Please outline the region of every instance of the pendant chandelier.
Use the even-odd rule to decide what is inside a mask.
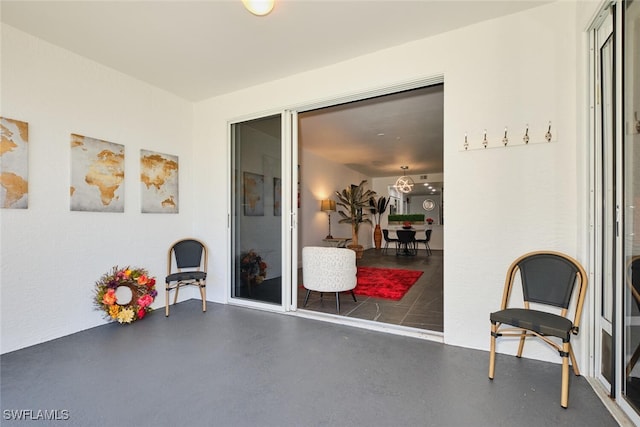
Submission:
[[[399,191],[406,194],[411,192],[415,184],[412,178],[406,174],[409,168],[408,166],[400,166],[403,171],[403,175],[398,178],[395,183],[394,187]]]

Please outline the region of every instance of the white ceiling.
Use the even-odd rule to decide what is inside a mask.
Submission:
[[[266,17],[256,17],[245,10],[240,0],[193,1],[183,0],[55,1],[1,0],[0,18],[2,22],[109,67],[194,102],[331,64],[379,50],[541,5],[551,1],[499,0],[450,0],[446,1],[358,0],[277,0],[274,11]],[[411,174],[442,172],[442,86],[435,90],[405,93],[301,114],[301,145],[317,154],[340,161],[370,176],[387,176],[399,174],[401,165],[407,165]]]
[[[409,166],[408,173],[412,175],[439,173],[443,172],[443,118],[444,86],[442,84],[379,97],[302,113],[299,114],[299,141],[300,147],[321,157],[342,163],[354,170],[372,177],[398,176],[402,174],[401,166]]]
[[[496,1],[476,0],[459,1],[345,0],[278,0],[273,12],[266,17],[256,17],[245,10],[240,0],[208,0],[200,1],[178,0],[58,1],[2,0],[0,15],[2,22],[119,71],[164,89],[188,100],[197,101],[334,63],[351,58],[540,5],[549,1],[500,0]]]

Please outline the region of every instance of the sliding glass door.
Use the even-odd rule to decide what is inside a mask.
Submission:
[[[615,361],[614,305],[615,297],[614,291],[616,256],[616,223],[617,213],[616,190],[616,145],[614,115],[615,107],[615,86],[614,63],[615,52],[614,27],[614,10],[611,6],[602,12],[600,23],[593,33],[594,107],[594,157],[596,170],[594,188],[596,208],[595,213],[595,231],[594,235],[595,261],[596,313],[596,375],[613,394],[615,389],[614,365]]]
[[[232,144],[232,202],[231,206],[232,254],[232,267],[233,275],[231,291],[231,298],[251,300],[278,305],[282,305],[282,196],[281,115],[267,117],[231,124]]]
[[[640,349],[640,116],[640,1],[624,2],[624,83],[623,98],[624,104],[623,147],[623,201],[624,209],[622,261],[623,317],[623,346],[622,375],[623,379],[622,392],[626,400],[636,413],[640,413]]]
[[[287,112],[280,114],[230,124],[231,146],[231,202],[230,219],[231,243],[230,258],[232,275],[230,285],[230,302],[246,305],[267,305],[276,310],[291,310],[292,281],[294,281],[298,262],[290,255],[295,252],[296,241],[292,238],[295,227],[295,213],[292,202],[293,188],[291,184],[296,178],[295,169],[291,167],[294,148],[292,121],[293,113]]]
[[[595,375],[610,391],[611,396],[636,424],[640,424],[640,321],[640,45],[640,1],[618,1],[612,2],[601,14],[593,29],[592,57],[594,89],[592,93],[594,149],[594,267],[596,315],[595,330]]]

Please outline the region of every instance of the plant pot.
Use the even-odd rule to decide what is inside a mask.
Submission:
[[[375,248],[377,249],[381,249],[382,235],[381,227],[378,223],[375,227],[374,232],[374,238]]]
[[[356,254],[356,259],[361,259],[363,255],[364,249],[365,248],[361,245],[347,245],[347,248],[354,251]]]

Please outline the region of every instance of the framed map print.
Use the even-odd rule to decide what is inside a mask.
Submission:
[[[72,211],[120,212],[124,212],[124,145],[117,144],[93,138],[75,134],[71,134],[71,181],[70,192],[71,200],[70,207]]]
[[[25,209],[28,207],[28,123],[8,118],[0,117],[1,138],[0,141],[0,208]]]
[[[141,203],[141,213],[179,213],[178,198],[178,177],[179,165],[177,156],[159,153],[141,149],[140,156]]]

